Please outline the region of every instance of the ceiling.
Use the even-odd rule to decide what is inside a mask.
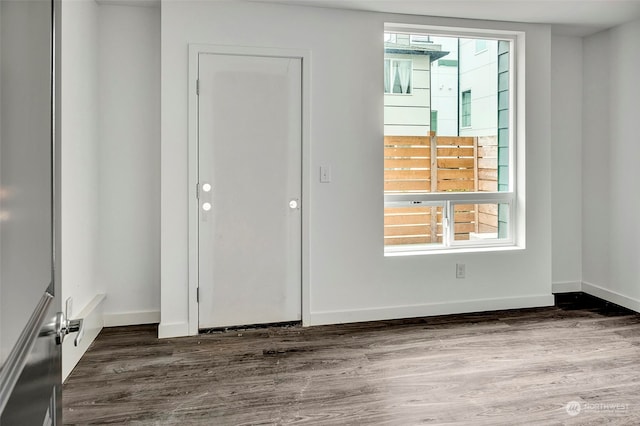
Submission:
[[[640,18],[640,0],[251,0],[259,2],[269,2],[298,5],[381,12],[446,17],[551,24],[554,33],[563,35],[586,36],[611,27]]]

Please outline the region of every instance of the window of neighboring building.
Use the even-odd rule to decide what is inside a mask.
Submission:
[[[384,35],[384,41],[387,42],[396,43],[397,41],[397,39],[396,34],[393,34],[385,32]]]
[[[487,40],[483,39],[475,39],[475,52],[476,54],[481,53],[488,50],[488,45]]]
[[[384,93],[389,94],[411,94],[412,90],[412,61],[403,59],[385,59],[384,64]]]
[[[413,61],[390,58],[384,58],[385,94],[413,92],[411,97],[385,97],[384,115],[384,244],[386,253],[478,247],[508,246],[516,243],[515,233],[517,216],[515,137],[516,133],[515,88],[515,47],[517,35],[491,34],[469,37],[462,28],[460,37],[452,36],[450,27],[440,33],[435,30],[411,30],[404,26],[396,32],[391,24],[384,28],[398,39],[428,40],[418,46],[405,45],[403,55],[413,55]],[[477,56],[479,47],[488,53]],[[431,66],[437,62],[445,66]],[[415,48],[415,53],[405,51]]]
[[[471,89],[466,91],[462,92],[461,99],[461,127],[471,127]]]

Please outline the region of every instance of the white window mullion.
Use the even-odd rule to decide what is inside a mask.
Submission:
[[[428,203],[448,201],[461,202],[511,202],[514,198],[514,192],[432,192],[430,193],[408,193],[384,194],[384,198],[385,204],[394,202],[401,203],[412,203],[419,202]]]

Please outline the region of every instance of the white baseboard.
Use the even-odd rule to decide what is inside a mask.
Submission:
[[[310,312],[308,325],[321,325],[357,322],[407,318],[477,312],[536,307],[553,306],[554,302],[553,294],[522,297],[518,297],[494,299],[486,299],[445,303],[401,306],[375,309],[370,309],[316,312]]]
[[[158,337],[162,338],[181,337],[189,335],[189,328],[187,322],[173,323],[164,323],[160,322],[158,329]]]
[[[588,282],[582,282],[582,290],[583,292],[618,305],[636,312],[640,312],[640,300],[630,297]]]
[[[552,283],[552,293],[560,293],[579,292],[583,291],[582,286],[582,281],[563,281],[561,282],[556,282]]]
[[[116,313],[104,314],[104,327],[109,327],[133,325],[160,323],[160,311],[143,311],[141,312],[134,312]]]
[[[103,311],[104,301],[106,296],[103,294],[98,294],[93,298],[89,304],[76,315],[72,315],[72,319],[83,318],[84,335],[77,347],[74,344],[75,334],[71,334],[66,337],[62,346],[62,380],[64,382],[73,369],[95,339],[103,327]]]

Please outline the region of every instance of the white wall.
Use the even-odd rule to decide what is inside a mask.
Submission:
[[[188,334],[188,229],[187,225],[188,43],[202,43],[300,48],[311,50],[311,119],[309,160],[303,166],[311,181],[306,193],[309,239],[305,242],[309,256],[305,277],[309,282],[310,305],[307,324],[354,321],[553,304],[551,292],[550,69],[550,28],[543,26],[428,18],[241,2],[181,2],[162,3],[162,173],[161,336]],[[382,34],[385,21],[429,24],[456,25],[522,30],[527,31],[526,80],[526,112],[521,108],[520,116],[526,119],[526,133],[529,143],[519,165],[523,178],[526,173],[526,250],[391,257],[383,256],[383,184],[382,151],[383,123],[382,63],[383,57]],[[333,166],[332,184],[318,184],[316,172],[321,164]],[[467,263],[467,279],[455,280],[455,262]],[[361,69],[370,70],[363,77]]]
[[[100,4],[92,0],[69,0],[62,3],[61,34],[61,243],[62,299],[73,297],[73,317],[84,317],[86,330],[84,342],[77,348],[68,339],[63,346],[63,377],[67,376],[103,326],[159,322],[159,142],[160,62],[159,57],[160,23],[159,8]]]
[[[609,112],[610,94],[610,81],[609,74],[611,69],[609,32],[602,32],[584,39],[583,53],[583,156],[582,206],[583,216],[582,229],[583,281],[609,285],[609,275],[610,229],[611,219],[609,162],[611,139]]]
[[[75,312],[81,311],[98,293],[103,293],[105,289],[97,284],[96,277],[99,201],[98,172],[98,118],[99,110],[98,87],[98,6],[94,0],[75,0],[63,2],[61,10],[61,183],[61,265],[62,299],[73,296]]]
[[[640,37],[640,21],[635,21],[586,38],[584,44],[583,176],[583,284],[585,291],[638,311],[640,310],[640,258],[640,225],[636,214],[640,206],[637,184],[640,180],[640,169],[637,164],[640,153],[637,132],[638,112],[640,108],[640,87],[637,82],[637,74],[640,67],[640,50],[636,49]]]
[[[551,110],[552,211],[552,272],[554,291],[581,291],[582,269],[582,181],[582,121],[583,55],[581,38],[553,35],[551,43],[551,91],[552,95]]]
[[[106,326],[159,321],[160,299],[160,7],[141,7],[101,4],[99,8],[99,28],[98,47],[100,115],[98,125],[100,140],[98,151],[99,191],[99,220],[97,282],[109,292],[104,309]]]
[[[106,293],[105,310],[108,325],[159,321],[159,186],[160,22],[159,7],[139,7],[127,5],[99,4],[92,0],[69,0],[62,4],[62,126],[62,270],[63,300],[72,295],[74,302],[74,311],[78,312],[88,305],[97,294]]]
[[[63,380],[65,379],[102,328],[102,301],[105,288],[96,281],[96,271],[98,259],[99,198],[100,190],[98,180],[98,119],[100,111],[98,88],[98,6],[94,0],[75,0],[62,2],[61,13],[61,54],[60,89],[61,95],[60,154],[61,158],[60,207],[61,212],[60,249],[61,291],[63,307],[66,298],[73,297],[73,308],[69,315],[74,318],[82,316],[85,320],[85,336],[80,346],[76,347],[72,343],[74,335],[65,340],[62,352]]]
[[[16,330],[13,337],[10,332],[5,330],[7,321],[3,314],[0,312],[0,341],[5,342],[0,347],[0,365],[3,365],[6,358],[10,351],[8,348],[17,337],[14,336],[18,334]],[[1,66],[3,60],[0,54],[0,150],[1,150],[2,132],[2,113],[3,109],[2,104],[2,92],[3,90]],[[1,268],[0,270],[0,307],[3,307],[2,312],[6,312],[8,310],[4,306],[3,301],[7,298],[4,296],[5,288],[2,284],[3,278],[2,280]],[[7,36],[2,36],[2,18],[4,15],[1,8],[2,4],[0,2],[0,42],[1,44],[1,39]],[[2,253],[2,245],[0,240],[0,269],[2,266],[1,262],[3,258]],[[2,172],[1,161],[0,164],[0,187],[2,184]],[[0,213],[2,210],[2,201],[0,198]],[[2,229],[0,226],[0,237],[2,237]],[[0,53],[1,53],[2,48],[0,43]]]

